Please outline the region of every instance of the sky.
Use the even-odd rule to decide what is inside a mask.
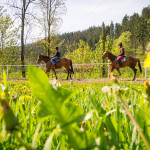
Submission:
[[[122,20],[125,15],[131,16],[135,13],[141,14],[143,8],[148,6],[149,4],[150,6],[150,0],[64,0],[66,5],[67,11],[65,15],[61,16],[63,21],[58,31],[59,34],[67,33],[69,32],[82,31],[92,26],[101,26],[104,21],[105,25],[110,25],[110,24],[112,20],[114,24],[117,23],[121,23]],[[27,37],[26,43],[31,43],[38,40],[38,39],[42,39],[44,37],[44,33],[42,29],[41,31],[40,29],[36,22],[32,22],[32,29],[30,34],[28,35],[27,33],[28,39]],[[12,16],[12,9],[11,9],[5,5],[6,1],[7,0],[0,0],[0,5],[5,6],[6,6],[7,12],[11,14]],[[16,26],[20,23],[16,22]]]
[[[142,9],[147,6],[150,5],[150,0],[66,0],[66,3],[67,11],[66,15],[62,16],[63,21],[62,25],[59,30],[59,31],[61,34],[67,32],[81,31],[87,29],[92,26],[101,26],[104,21],[105,25],[109,25],[113,20],[113,23],[121,23],[121,22],[123,18],[126,14],[129,16],[133,15],[135,13],[134,12],[139,14],[140,15],[141,15]]]

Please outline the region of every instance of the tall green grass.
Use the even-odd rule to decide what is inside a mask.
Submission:
[[[61,83],[61,87],[57,87],[57,82],[51,85],[48,78],[44,72],[34,67],[29,67],[28,72],[28,76],[29,82],[11,82],[5,83],[5,87],[9,88],[3,92],[8,93],[8,99],[6,98],[10,107],[19,121],[19,129],[8,131],[4,127],[5,122],[3,116],[1,116],[0,127],[0,148],[5,149],[19,149],[23,147],[27,149],[42,149],[46,150],[53,149],[102,149],[106,150],[115,149],[123,149],[127,150],[130,149],[134,150],[149,149],[149,144],[147,148],[145,142],[141,136],[141,135],[137,129],[137,127],[131,119],[124,107],[120,98],[123,100],[128,110],[136,121],[147,143],[150,143],[150,112],[148,102],[145,96],[144,86],[140,83],[114,82],[102,83],[80,84],[71,82]],[[110,89],[106,92],[103,87],[105,86]],[[4,99],[0,96],[1,101]],[[3,93],[1,89],[1,95]]]

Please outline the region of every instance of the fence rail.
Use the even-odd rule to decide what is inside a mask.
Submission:
[[[109,67],[109,63],[89,63],[87,64],[73,64],[74,70],[75,70],[76,78],[89,78],[87,77],[92,78],[90,77],[99,78],[103,76],[99,75],[102,71],[102,67],[105,67],[105,76],[103,77],[108,77],[109,75],[110,70]],[[15,79],[17,78],[21,78],[21,69],[17,69],[17,66],[18,67],[20,68],[22,66],[27,67],[30,65],[0,65],[1,76],[2,74],[2,70],[5,70],[7,74],[7,79],[15,78]],[[142,70],[144,69],[144,74],[138,76],[141,78],[146,78],[150,77],[150,69],[146,68],[143,67],[144,62],[141,62]],[[42,65],[32,65],[35,66],[39,67],[44,70],[45,66],[45,64],[40,64]],[[123,72],[130,74],[130,75],[133,74],[132,71],[133,70],[127,71],[126,70],[121,73],[124,74]],[[65,74],[65,72],[63,69],[56,71],[60,73],[57,74]],[[19,77],[16,76],[15,73],[16,73],[20,74],[18,75]],[[15,75],[13,77],[12,74],[13,74]],[[50,75],[53,77],[53,74]],[[12,69],[15,68],[16,68],[16,69]],[[95,73],[96,75],[93,74]]]

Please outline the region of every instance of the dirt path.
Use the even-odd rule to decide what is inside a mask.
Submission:
[[[76,79],[70,80],[62,79],[58,79],[58,81],[63,82],[69,82],[80,83],[80,84],[85,83],[89,83],[98,82],[96,83],[103,82],[109,82],[112,80],[102,79]],[[149,79],[141,79],[140,78],[136,79],[135,81],[133,81],[130,79],[123,79],[122,83],[124,81],[128,82],[139,83],[145,83],[143,82]],[[7,81],[12,81],[17,82],[21,81],[19,82],[24,81],[29,81],[26,79],[10,79]]]
[[[72,82],[79,83],[89,83],[98,82],[96,83],[103,82],[109,82],[112,80],[102,79],[75,79],[73,80],[72,81]],[[118,81],[124,82],[124,81],[136,83],[143,83],[147,80],[149,79],[137,79],[134,81],[133,81],[130,79],[123,79],[122,81],[120,80]],[[68,82],[69,81],[70,83],[71,80],[66,81],[68,80],[61,79],[57,80],[63,82]]]

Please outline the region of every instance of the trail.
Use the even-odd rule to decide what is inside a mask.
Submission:
[[[83,84],[86,83],[93,83],[97,82],[95,83],[106,82],[111,82],[110,78],[109,80],[103,78],[101,79],[77,79],[69,80],[63,79],[59,79],[57,80],[61,82],[65,82],[68,83],[66,82],[70,83],[70,82]],[[127,82],[138,83],[143,83],[149,79],[143,79],[145,78],[140,79],[142,78],[138,78],[134,81],[133,81],[130,79],[123,79],[122,81],[119,79],[117,79],[121,82]],[[14,82],[18,82],[29,81],[26,79],[9,79],[8,82],[12,82],[10,81]],[[52,80],[54,79],[49,79]]]

